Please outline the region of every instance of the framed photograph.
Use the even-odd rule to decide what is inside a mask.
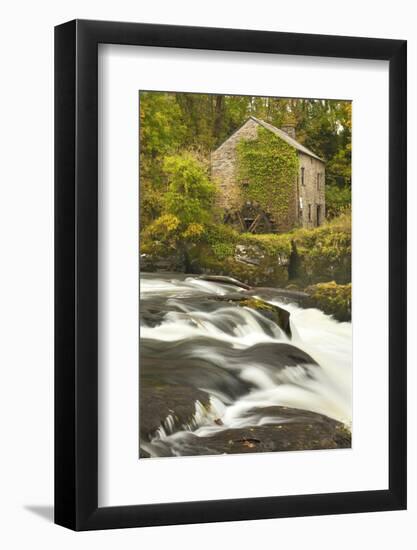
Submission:
[[[55,523],[76,530],[86,530],[406,509],[406,41],[395,40],[77,20],[55,28],[55,305]]]

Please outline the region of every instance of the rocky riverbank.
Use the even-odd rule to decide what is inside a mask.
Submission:
[[[190,244],[187,249],[171,246],[159,246],[158,243],[144,241],[141,246],[141,270],[149,272],[180,272],[233,277],[252,287],[268,287],[302,291],[310,298],[304,302],[310,307],[318,307],[340,321],[349,321],[351,317],[351,236],[350,217],[346,215],[332,222],[312,230],[299,229],[287,234],[271,235],[236,234],[231,231],[220,232],[216,238]]]

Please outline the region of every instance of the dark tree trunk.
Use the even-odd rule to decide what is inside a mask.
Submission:
[[[291,244],[291,251],[289,260],[288,271],[288,276],[290,281],[296,279],[298,276],[299,270],[300,260],[296,246],[295,242],[292,239]]]

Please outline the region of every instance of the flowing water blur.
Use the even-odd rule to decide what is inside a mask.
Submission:
[[[271,407],[280,406],[319,413],[341,422],[350,427],[352,394],[352,344],[351,323],[340,323],[317,309],[304,309],[293,303],[286,303],[277,291],[266,289],[255,290],[255,296],[270,304],[286,309],[290,313],[291,339],[273,322],[254,309],[219,304],[213,312],[205,307],[204,297],[226,297],[246,292],[233,285],[203,280],[192,276],[149,274],[141,274],[141,306],[155,303],[155,310],[163,303],[168,306],[158,325],[151,325],[142,319],[140,329],[141,345],[147,345],[157,359],[159,353],[165,353],[175,361],[203,360],[226,373],[230,373],[250,389],[235,395],[220,390],[206,378],[201,380],[199,387],[210,395],[210,406],[209,410],[196,400],[194,420],[188,425],[176,430],[172,418],[167,418],[155,435],[166,445],[177,446],[186,431],[191,431],[197,436],[206,437],[224,429],[267,425],[278,421],[268,413]],[[312,358],[318,364],[287,363],[278,368],[271,350],[276,343],[294,346]]]

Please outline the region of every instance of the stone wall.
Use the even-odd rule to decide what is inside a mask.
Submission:
[[[294,193],[290,203],[286,220],[276,220],[278,231],[283,232],[288,231],[298,226],[309,228],[322,224],[325,218],[325,166],[323,162],[301,152],[298,152],[299,160],[299,175],[297,181],[294,181]],[[240,128],[211,155],[211,174],[213,179],[218,186],[217,206],[223,209],[233,209],[242,207],[242,200],[239,182],[237,178],[237,143],[242,139],[246,140],[257,139],[259,125],[254,119],[249,120]],[[304,182],[302,182],[302,169],[304,169]],[[318,173],[321,179],[317,180]]]
[[[315,227],[322,224],[325,218],[325,166],[323,162],[303,153],[299,152],[299,173],[297,189],[298,217],[298,225],[307,228]],[[304,169],[304,185],[302,179],[302,169]],[[319,214],[319,219],[316,218]]]
[[[219,190],[217,202],[218,206],[225,209],[238,208],[241,206],[241,201],[239,184],[236,177],[237,165],[237,143],[242,139],[248,140],[251,139],[256,139],[259,126],[253,119],[250,119],[215,151],[211,154],[211,173],[213,180],[217,183]]]

